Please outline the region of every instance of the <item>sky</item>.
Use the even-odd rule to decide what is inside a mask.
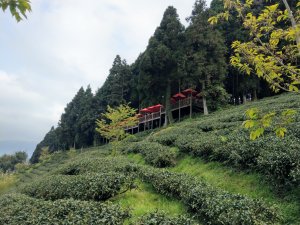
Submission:
[[[40,142],[52,126],[56,126],[65,107],[72,99],[81,86],[85,87],[90,84],[94,92],[103,84],[108,74],[115,56],[118,54],[129,63],[133,63],[139,54],[145,50],[149,39],[159,25],[166,8],[171,5],[177,9],[182,23],[186,25],[185,18],[190,15],[195,0],[154,0],[148,1],[132,0],[31,0],[32,12],[28,15],[28,19],[18,23],[12,18],[9,12],[4,13],[0,10],[0,154],[23,150],[31,154],[36,144]]]

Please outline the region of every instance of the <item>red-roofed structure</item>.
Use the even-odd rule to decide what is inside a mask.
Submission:
[[[152,129],[156,127],[160,127],[166,116],[166,113],[163,105],[158,104],[156,105],[150,106],[146,108],[141,109],[137,115],[139,119],[139,124],[134,127],[129,127],[125,130],[132,133],[138,132],[142,129],[144,130],[148,129]],[[193,102],[199,103],[199,99],[196,99],[197,91],[190,88],[183,91],[172,96],[170,100],[172,104],[171,107],[171,112],[181,121],[181,114],[186,115],[190,114],[190,118],[192,114]]]
[[[181,92],[183,93],[183,94],[187,96],[192,96],[190,95],[195,96],[199,93],[193,89],[189,88],[190,89],[187,89]]]

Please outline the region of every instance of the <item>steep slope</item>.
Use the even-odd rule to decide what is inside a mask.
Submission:
[[[110,156],[110,145],[79,151],[62,152],[56,153],[38,164],[24,168],[16,174],[9,190],[6,186],[6,193],[0,197],[0,224],[37,224],[55,222],[59,224],[73,223],[96,224],[293,224],[300,224],[300,192],[299,187],[300,133],[299,114],[296,119],[288,128],[288,133],[284,139],[278,139],[271,130],[267,130],[265,135],[256,141],[250,141],[248,132],[241,128],[245,110],[251,107],[259,107],[266,112],[272,110],[279,112],[286,108],[300,109],[299,96],[290,94],[275,97],[237,107],[231,107],[207,116],[199,116],[165,128],[141,133],[123,141],[119,150],[120,156]]]

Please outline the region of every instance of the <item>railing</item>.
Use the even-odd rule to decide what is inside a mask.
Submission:
[[[161,115],[161,112],[155,112],[157,113],[153,113],[143,116],[145,117],[142,117],[139,119],[139,123],[143,123],[157,119],[160,119]]]
[[[150,113],[152,114],[144,115],[143,117],[139,118],[139,124],[137,125],[132,127],[128,127],[124,130],[129,130],[140,126],[138,125],[144,123],[146,123],[150,121],[156,120],[161,118],[162,114],[165,114],[165,110],[163,107],[160,112]],[[192,99],[195,104],[202,102],[202,99],[197,99],[192,97],[188,97],[186,98],[178,101],[174,104],[171,104],[171,110],[177,110],[180,108],[182,108],[187,107],[191,105],[191,101]]]
[[[171,108],[173,109],[171,110],[174,110],[185,107],[190,106],[191,97],[190,97],[180,100],[177,102],[173,104],[172,104]]]

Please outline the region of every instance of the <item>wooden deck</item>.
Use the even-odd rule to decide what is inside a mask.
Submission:
[[[152,123],[152,127],[154,121],[161,120],[162,116],[166,113],[164,109],[162,109],[162,111],[149,114],[146,115],[140,118],[139,119],[139,123],[135,126],[126,128],[125,131],[129,131],[137,128],[139,132],[140,125],[142,125],[144,127],[148,124]],[[172,112],[178,110],[179,110],[179,114],[180,116],[180,111],[179,109],[187,108],[188,107],[192,107],[193,104],[198,104],[202,101],[199,99],[198,99],[191,97],[189,97],[182,100],[177,101],[175,104],[171,104],[171,110]],[[161,122],[163,121],[159,121],[159,124],[163,123]]]

